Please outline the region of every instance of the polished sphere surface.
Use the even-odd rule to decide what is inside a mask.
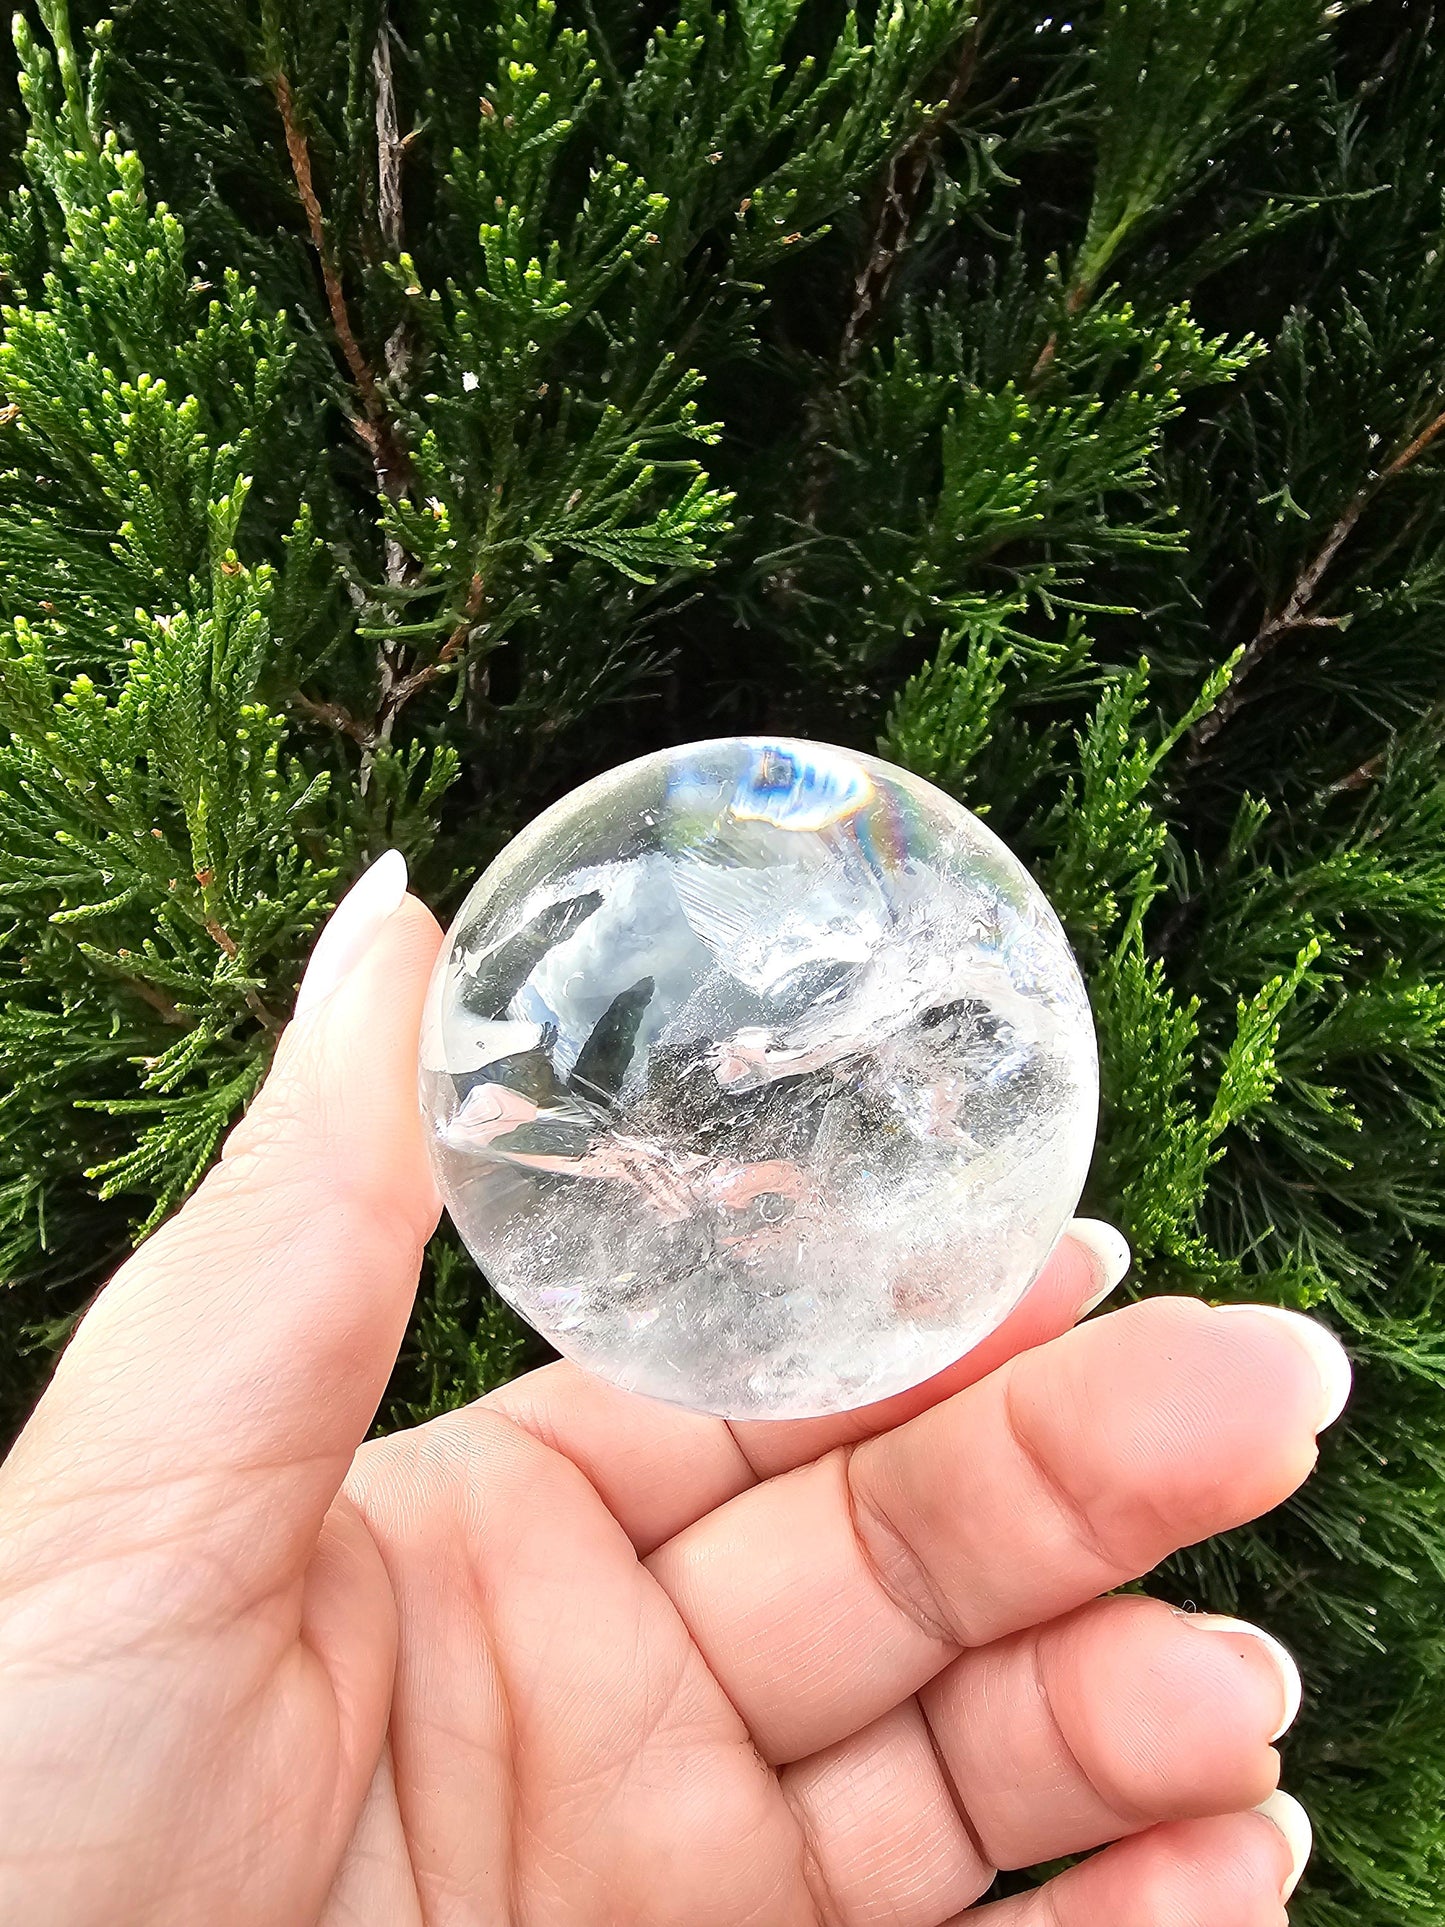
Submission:
[[[461,1235],[495,1289],[562,1352],[618,1385],[729,1418],[807,1417],[868,1404],[931,1377],[985,1337],[1021,1299],[1075,1207],[1091,1155],[1097,1104],[1095,1036],[1080,975],[1052,907],[1007,848],[961,805],[919,778],[870,756],[796,739],[747,737],[690,744],[635,760],[573,791],[518,834],[472,889],[449,934],[431,986],[422,1038],[421,1095],[439,1187]]]

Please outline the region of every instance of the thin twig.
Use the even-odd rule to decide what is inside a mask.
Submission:
[[[234,959],[238,954],[238,948],[234,940],[220,923],[213,916],[204,918],[203,926],[208,934],[229,959]]]
[[[1300,573],[1282,607],[1266,616],[1243,652],[1232,679],[1208,712],[1192,727],[1187,740],[1185,767],[1195,767],[1206,758],[1214,740],[1249,699],[1245,686],[1285,636],[1310,628],[1338,628],[1340,619],[1314,613],[1312,608],[1326,574],[1367,510],[1387,484],[1409,468],[1445,430],[1444,409],[1379,471],[1359,488],[1328,533],[1323,543]]]
[[[393,501],[404,495],[410,480],[410,462],[373,371],[357,341],[314,180],[308,143],[297,114],[295,99],[286,73],[277,71],[272,83],[283,125],[292,170],[319,265],[335,335],[362,404],[363,418],[352,417],[352,425],[370,454],[380,494]],[[399,211],[399,198],[393,190],[392,168],[398,164],[389,144],[379,167],[384,183],[382,197],[390,219]],[[356,737],[363,747],[359,781],[363,793],[368,786],[377,734],[374,729]],[[397,672],[388,647],[384,644],[378,654],[383,701]],[[404,553],[391,537],[387,539],[387,580],[396,580],[405,566]],[[378,57],[378,73],[385,71],[390,102],[390,52]],[[379,45],[385,42],[387,26],[383,18]],[[383,114],[378,90],[378,119]],[[392,125],[395,119],[393,104],[389,109]]]
[[[853,299],[839,350],[838,367],[845,374],[856,361],[871,325],[887,299],[901,260],[909,244],[921,194],[934,153],[945,130],[966,97],[977,71],[982,35],[982,14],[978,15],[963,42],[952,75],[936,110],[892,160],[883,186],[867,254],[854,282]]]
[[[169,1025],[185,1027],[187,1022],[172,1000],[159,990],[139,979],[123,976],[120,981],[160,1015],[163,1021]]]
[[[290,695],[290,704],[311,719],[336,730],[365,748],[373,746],[375,741],[374,729],[356,717],[340,703],[311,698],[299,690]]]
[[[273,89],[283,125],[292,172],[305,214],[312,246],[318,258],[333,329],[364,410],[364,419],[352,421],[355,430],[369,449],[383,491],[394,498],[405,489],[410,465],[372,370],[357,341],[315,185],[307,139],[297,114],[295,98],[287,75],[279,70],[273,78]]]
[[[400,175],[408,148],[397,115],[397,91],[391,70],[391,24],[383,11],[372,56],[372,78],[376,83],[376,210],[383,248],[396,261],[403,250],[403,188]],[[378,748],[390,739],[404,704],[433,677],[408,668],[407,647],[394,639],[378,643],[376,666],[379,687],[375,725],[360,764],[360,787],[368,789]],[[388,379],[395,392],[407,378],[413,351],[405,317],[389,333],[383,352]],[[394,589],[411,580],[416,569],[407,550],[393,535],[385,539],[385,577]]]
[[[478,572],[472,577],[463,613],[435,658],[395,680],[384,696],[378,711],[376,741],[383,742],[389,740],[396,714],[415,695],[435,682],[449,669],[468,642],[482,613],[485,601],[485,584],[482,576]]]
[[[405,496],[412,479],[409,455],[376,376],[358,344],[313,177],[309,148],[287,75],[278,72],[273,83],[293,173],[318,261],[335,334],[362,405],[363,418],[352,423],[371,455],[379,492],[393,502]],[[378,694],[375,721],[364,723],[339,704],[295,694],[292,702],[304,713],[346,735],[362,747],[358,785],[366,792],[378,749],[391,739],[398,713],[411,698],[443,675],[468,639],[482,608],[484,589],[480,576],[473,577],[464,614],[433,661],[412,668],[406,646],[397,639],[382,639],[377,650]],[[403,163],[411,138],[401,136],[396,104],[389,21],[383,14],[373,52],[377,162],[377,220],[383,245],[391,259],[399,259],[404,243]],[[405,319],[392,332],[383,349],[385,374],[394,392],[410,372],[413,348]],[[402,544],[389,532],[385,544],[385,578],[390,587],[400,587],[413,579],[417,565]]]
[[[1030,372],[1027,385],[1030,390],[1036,389],[1052,365],[1057,353],[1061,330],[1055,327],[1044,344]],[[1089,281],[1079,280],[1070,290],[1065,302],[1065,315],[1070,320],[1074,319],[1092,299],[1093,287]]]
[[[921,195],[938,142],[965,99],[978,67],[984,19],[980,10],[962,43],[952,75],[935,112],[923,123],[891,162],[882,188],[867,251],[853,282],[853,297],[838,351],[836,372],[839,382],[846,380],[856,364],[871,329],[890,292],[901,261],[911,241]],[[822,436],[829,398],[821,391],[815,393],[805,412],[801,441],[808,452],[799,519],[805,531],[815,530],[827,490],[830,462]],[[797,588],[797,568],[789,565],[774,578],[774,593],[789,601]]]
[[[284,1020],[271,1011],[255,991],[248,987],[243,992],[243,999],[251,1013],[268,1033],[279,1034],[284,1027]]]
[[[1326,787],[1321,794],[1326,798],[1337,794],[1357,792],[1371,785],[1386,767],[1387,752],[1381,751],[1363,761],[1348,773]]]
[[[376,84],[375,122],[378,154],[378,218],[382,239],[394,258],[401,252],[403,231],[402,168],[403,146],[396,109],[392,66],[389,24],[383,19],[373,54],[373,73]]]
[[[1445,430],[1445,410],[1441,411],[1388,465],[1381,478],[1382,483],[1391,479],[1414,462]]]
[[[242,989],[243,1002],[266,1030],[277,1032],[282,1028],[282,1021],[265,1004],[253,987],[247,986]],[[207,915],[203,925],[207,933],[228,958],[234,960],[238,954],[238,948],[234,940],[216,918]]]
[[[405,149],[396,108],[389,21],[383,11],[373,52],[378,223],[384,247],[392,260],[399,259],[404,242],[402,172]],[[358,779],[363,793],[368,789],[377,747],[390,739],[397,714],[409,696],[400,694],[413,681],[404,644],[395,639],[384,639],[377,646],[378,698],[376,723],[365,746]],[[404,319],[393,331],[383,350],[388,378],[395,388],[404,380],[412,360],[409,333]],[[389,586],[405,584],[415,574],[411,556],[393,534],[386,534],[384,568]]]
[[[402,169],[410,138],[400,135],[395,99],[389,22],[383,17],[373,55],[373,71],[376,87],[375,117],[378,179],[378,219],[382,242],[393,262],[399,259],[404,245]],[[409,373],[412,359],[412,341],[405,318],[391,332],[383,351],[387,378],[395,393]],[[403,550],[397,562],[395,580],[405,579],[411,565]]]
[[[115,968],[116,981],[125,988],[130,990],[145,1003],[159,1014],[164,1022],[171,1026],[185,1027],[188,1021],[169,997],[159,989],[141,979],[126,974],[123,969]],[[53,926],[60,935],[73,944],[79,942],[73,926],[60,924]],[[133,953],[122,947],[117,954],[120,960],[129,960]]]

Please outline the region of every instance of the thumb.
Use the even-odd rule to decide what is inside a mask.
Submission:
[[[195,1196],[118,1271],[81,1323],[32,1419],[0,1473],[0,1514],[46,1563],[77,1535],[96,1553],[109,1543],[132,1551],[204,1544],[207,1557],[188,1561],[196,1574],[224,1575],[261,1597],[299,1571],[381,1398],[414,1296],[422,1249],[438,1215],[416,1099],[417,1044],[423,1001],[441,933],[425,907],[405,894],[405,862],[392,852],[365,874],[327,924],[266,1084]]]

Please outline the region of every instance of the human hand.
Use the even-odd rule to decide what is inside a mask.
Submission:
[[[1045,1889],[970,1912],[977,1927],[1277,1927],[1308,1848],[1308,1823],[1276,1787],[1275,1738],[1298,1704],[1289,1664],[1260,1636],[1137,1597],[1100,1598],[1174,1550],[1272,1508],[1304,1479],[1349,1387],[1345,1355],[1319,1325],[1286,1314],[1154,1300],[1071,1329],[1102,1284],[1097,1238],[1066,1238],[1023,1306],[988,1343],[920,1391],[841,1419],[737,1427],[626,1395],[557,1364],[413,1432],[362,1445],[398,1350],[436,1209],[414,1094],[419,1010],[441,934],[390,857],[369,872],[323,935],[267,1085],[195,1197],[101,1292],[0,1475],[0,1920],[56,1927],[481,1927],[941,1927],[985,1892],[994,1871],[1106,1846]]]

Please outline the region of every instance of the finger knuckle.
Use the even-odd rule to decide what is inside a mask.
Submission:
[[[860,1469],[865,1462],[853,1448],[839,1449],[846,1516],[859,1553],[873,1581],[892,1603],[930,1638],[950,1649],[966,1643],[941,1589],[921,1557],[870,1492]]]

